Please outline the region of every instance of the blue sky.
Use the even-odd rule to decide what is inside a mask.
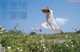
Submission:
[[[73,0],[70,1],[70,0],[0,0],[0,25],[3,26],[5,29],[10,30],[13,29],[14,26],[18,23],[20,24],[18,25],[18,29],[22,30],[23,32],[28,33],[35,30],[32,30],[32,28],[37,26],[40,25],[41,22],[45,21],[45,14],[42,13],[41,10],[43,8],[47,6],[50,8],[54,11],[54,18],[64,18],[64,19],[68,19],[68,21],[66,22],[66,24],[60,25],[60,27],[62,28],[62,30],[66,32],[74,31],[72,28],[74,28],[75,29],[76,28],[76,29],[79,29],[80,28],[80,23],[79,22],[80,22],[80,2],[79,1],[76,2],[75,1],[73,2]],[[14,8],[14,6],[12,5],[11,6],[13,6],[12,8],[9,8],[11,3],[15,3],[16,2],[16,3],[19,3],[19,4],[17,4],[18,7],[17,8]],[[44,28],[42,28],[43,29],[43,33],[54,33],[51,31],[49,30]],[[15,16],[10,13],[9,13],[9,11],[14,11],[13,9],[15,9],[15,11],[18,11],[18,12],[16,12],[16,19]],[[2,3],[4,3],[4,8]],[[24,4],[23,3],[27,3],[26,5]],[[22,5],[20,5],[20,3],[22,3]],[[28,10],[25,10],[25,8]],[[26,15],[28,16],[26,17]],[[22,12],[20,13],[20,12]],[[72,1],[72,2],[71,2]],[[16,6],[16,5],[15,5]],[[20,5],[20,6],[19,6]],[[24,5],[25,5],[25,6]]]

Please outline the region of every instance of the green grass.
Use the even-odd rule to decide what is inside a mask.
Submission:
[[[25,34],[20,31],[11,30],[7,32],[8,31],[3,30],[5,31],[0,31],[1,32],[3,33],[0,33],[0,46],[5,47],[5,52],[80,52],[80,34],[78,33],[79,34],[75,33],[65,33],[59,34],[61,33],[51,34],[37,34],[34,32],[29,33],[31,34]]]

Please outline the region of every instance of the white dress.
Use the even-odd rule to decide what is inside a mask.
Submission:
[[[39,26],[35,28],[34,29],[34,30],[39,31],[41,30],[41,27],[44,27],[49,29],[53,31],[55,30],[59,31],[57,30],[60,30],[60,28],[57,24],[53,16],[53,11],[51,9],[50,12],[46,14],[46,21],[41,23],[40,26]]]

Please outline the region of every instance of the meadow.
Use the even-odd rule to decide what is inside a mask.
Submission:
[[[12,30],[6,31],[8,30],[2,29],[0,26],[0,47],[5,47],[5,52],[80,52],[80,31],[74,32],[67,32],[63,33],[65,32],[60,33],[50,34],[38,34],[34,32],[32,32],[28,34],[23,33],[19,30],[14,29]]]

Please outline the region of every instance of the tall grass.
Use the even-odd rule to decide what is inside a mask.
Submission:
[[[8,31],[4,30],[0,30],[1,34],[0,32],[0,45],[1,47],[5,47],[5,52],[80,52],[80,34],[78,33],[71,33],[73,32],[69,33],[65,33],[59,34],[61,33],[51,34],[38,34],[34,32],[28,33],[30,34],[25,34],[20,31],[15,30],[17,31],[13,30]]]

